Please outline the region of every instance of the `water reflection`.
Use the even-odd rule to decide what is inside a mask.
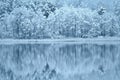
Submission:
[[[108,45],[86,44],[18,44],[14,45],[0,45],[0,80],[119,80],[120,78],[120,45],[115,44],[115,45]]]

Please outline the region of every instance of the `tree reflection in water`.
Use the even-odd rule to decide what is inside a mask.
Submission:
[[[106,80],[119,80],[120,76],[120,45],[114,44],[116,45],[101,44],[103,45],[93,44],[61,44],[57,43],[59,44],[26,44],[6,45],[0,45],[0,80],[89,80],[101,80],[99,79]]]

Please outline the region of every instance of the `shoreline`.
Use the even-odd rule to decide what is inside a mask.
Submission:
[[[71,38],[57,39],[0,39],[0,44],[50,44],[54,43],[67,44],[91,44],[89,43],[94,44],[101,44],[99,43],[106,44],[120,44],[120,38],[112,37],[114,38]]]

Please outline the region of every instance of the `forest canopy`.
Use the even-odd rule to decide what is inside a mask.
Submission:
[[[7,38],[16,39],[35,39],[54,38],[83,38],[102,37],[119,37],[120,35],[120,0],[115,0],[117,1],[111,0],[102,0],[104,1],[98,0],[95,1],[93,0],[48,0],[0,0],[0,38],[3,39]],[[106,2],[109,1],[109,3]]]

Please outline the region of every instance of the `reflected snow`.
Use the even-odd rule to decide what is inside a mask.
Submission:
[[[120,78],[120,45],[115,44],[104,44],[100,45],[96,44],[61,44],[57,43],[59,44],[24,44],[4,45],[0,45],[0,80],[119,80]]]

